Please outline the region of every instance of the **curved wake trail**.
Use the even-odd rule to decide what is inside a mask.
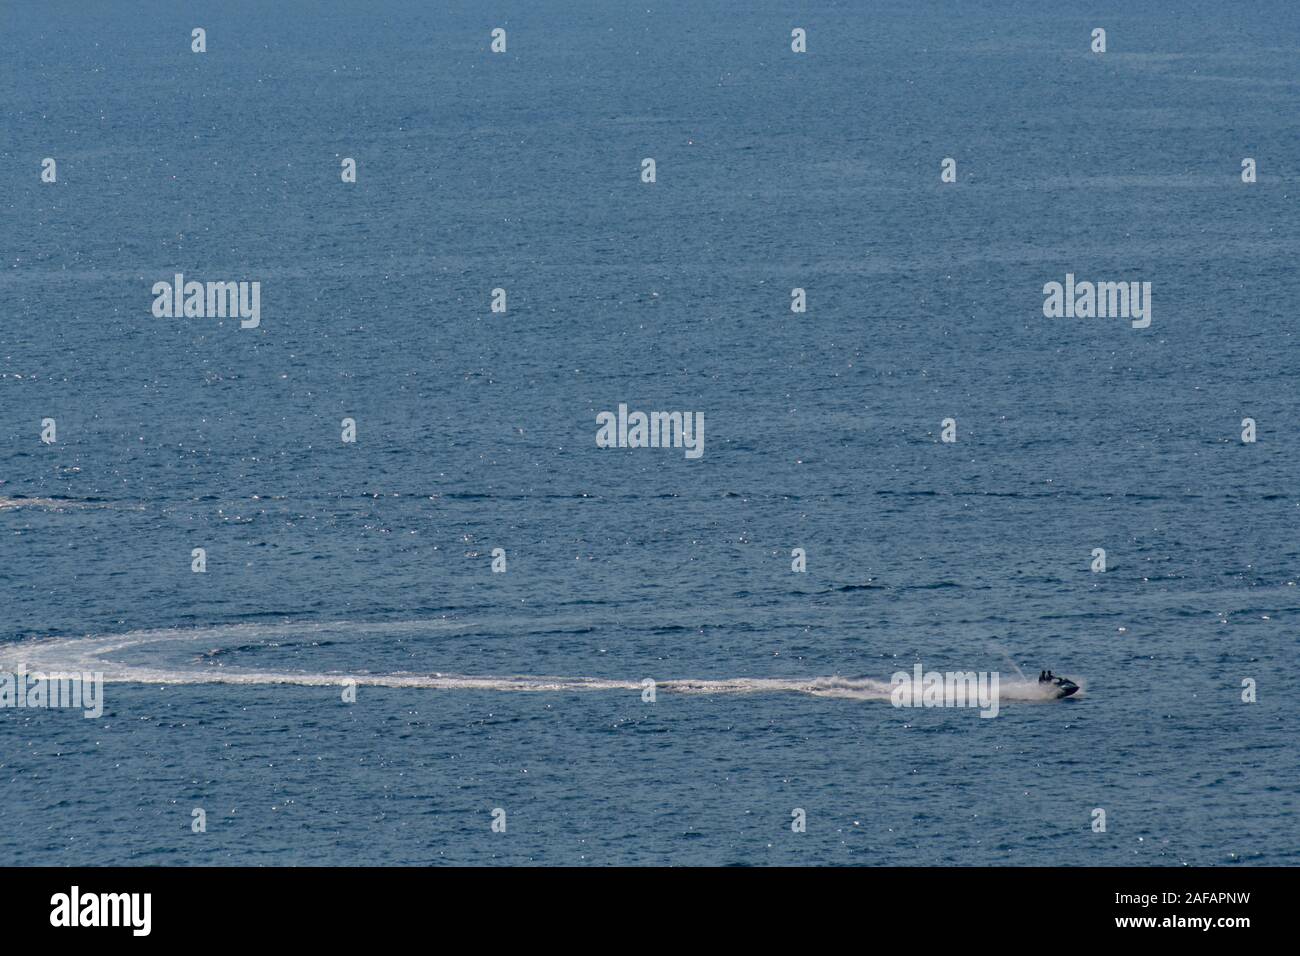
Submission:
[[[229,685],[368,686],[395,688],[532,692],[643,691],[643,680],[529,675],[481,676],[435,673],[333,673],[203,667],[154,666],[114,659],[122,653],[155,644],[195,644],[216,650],[243,642],[297,636],[317,636],[345,628],[350,635],[424,633],[441,627],[450,630],[464,625],[426,622],[252,624],[144,630],[117,635],[46,639],[0,644],[0,673],[37,672],[52,676],[100,673],[105,682],[159,685],[225,684]],[[887,680],[830,676],[797,678],[745,677],[714,679],[655,679],[655,689],[674,693],[707,695],[772,693],[801,693],[817,697],[890,701],[891,685]],[[1035,682],[1003,681],[999,692],[1002,700],[1051,700],[1053,695]]]
[[[23,497],[13,498],[0,496],[0,511],[13,510],[24,508],[59,509],[64,508],[87,507],[87,505],[73,501],[49,498],[27,498]]]
[[[73,499],[69,498],[23,497],[7,497],[0,494],[0,512],[22,509],[33,509],[53,511],[60,511],[82,509],[120,509],[144,511],[146,507],[142,504],[121,503],[106,501]]]

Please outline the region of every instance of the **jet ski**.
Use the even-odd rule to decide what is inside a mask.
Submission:
[[[1067,678],[1053,675],[1046,671],[1039,679],[1039,683],[1049,685],[1054,692],[1055,699],[1061,699],[1075,694],[1079,689],[1079,685]]]

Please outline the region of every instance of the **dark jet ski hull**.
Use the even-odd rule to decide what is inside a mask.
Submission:
[[[1055,686],[1057,699],[1062,699],[1070,696],[1078,692],[1079,686],[1074,682],[1064,678],[1056,677],[1052,682]]]

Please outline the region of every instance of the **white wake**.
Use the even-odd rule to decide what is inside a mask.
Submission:
[[[157,685],[196,685],[201,684],[342,686],[350,682],[360,686],[398,688],[532,692],[642,691],[644,678],[631,679],[524,675],[492,676],[398,672],[325,672],[273,671],[206,665],[197,661],[192,667],[160,666],[123,660],[121,655],[154,645],[188,645],[210,655],[231,647],[258,642],[273,642],[289,638],[328,638],[341,632],[350,637],[389,636],[465,628],[452,622],[415,621],[372,623],[342,622],[214,625],[203,627],[138,630],[116,635],[39,639],[0,643],[0,673],[42,673],[47,675],[101,673],[106,682]],[[801,693],[817,697],[889,701],[892,686],[888,680],[835,676],[795,677],[738,677],[714,679],[657,678],[652,676],[657,691],[707,695],[777,693]],[[1051,688],[1031,680],[1003,680],[998,691],[1001,700],[1042,701],[1055,698]]]

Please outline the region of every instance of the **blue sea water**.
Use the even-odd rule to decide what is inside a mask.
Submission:
[[[1055,864],[1222,865],[1300,863],[1297,667],[1300,647],[1300,390],[1296,383],[1300,9],[1293,3],[854,3],[533,3],[10,3],[0,24],[0,661],[116,669],[100,720],[73,710],[0,710],[0,855],[21,864]],[[871,693],[738,689],[733,678],[888,678],[920,661],[928,668],[1067,673],[1086,684],[1078,698],[1053,704],[1006,701],[994,720],[965,709],[898,709]],[[1152,282],[1152,322],[1044,318],[1042,286],[1065,277]],[[617,408],[703,411],[706,451],[596,448],[596,414]],[[261,281],[261,322],[152,316],[153,283],[189,279]],[[439,682],[433,675],[556,676],[553,690]],[[724,682],[642,702],[644,677]],[[327,680],[359,678],[355,704]],[[790,52],[792,28],[808,30],[808,54]],[[791,288],[807,289],[808,313],[791,313]],[[342,157],[358,159],[358,182],[340,181]],[[940,183],[942,158],[958,160],[958,182]],[[507,53],[489,52],[492,28],[507,29]],[[40,182],[42,158],[57,159],[58,183]],[[1258,183],[1240,181],[1242,158],[1258,160]],[[1240,442],[1242,418],[1258,421],[1258,443]],[[207,53],[190,52],[191,28],[207,30]],[[488,308],[495,287],[508,289],[508,313]],[[807,550],[808,572],[791,573],[791,549]],[[344,417],[357,420],[356,445],[339,441]],[[1088,50],[1096,26],[1107,29],[1107,53]],[[640,182],[642,158],[656,158],[657,182]],[[43,418],[56,419],[57,443],[40,442]]]

